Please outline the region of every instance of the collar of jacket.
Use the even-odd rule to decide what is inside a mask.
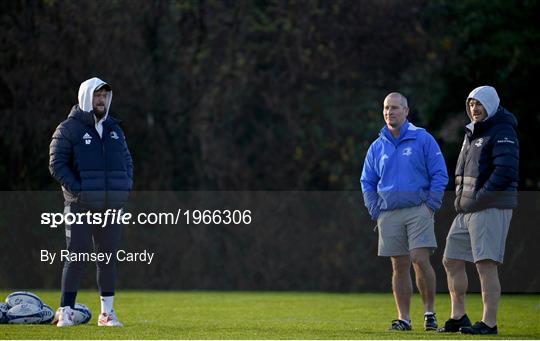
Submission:
[[[392,134],[386,125],[380,130],[379,136],[389,142],[397,145],[406,140],[416,139],[417,131],[416,127],[407,120],[406,120],[400,129],[400,135],[398,138],[394,138]]]
[[[78,120],[84,124],[91,127],[95,127],[95,121],[93,113],[88,112],[84,111],[77,105],[75,105],[70,113],[68,117]],[[119,124],[121,121],[112,117],[108,114],[107,117],[102,123],[104,127],[109,127],[116,124]]]
[[[480,122],[473,123],[473,122],[465,126],[465,130],[466,134],[470,137],[478,134],[490,128],[495,125],[497,125],[505,121],[504,112],[504,107],[499,106],[496,112],[490,117]]]

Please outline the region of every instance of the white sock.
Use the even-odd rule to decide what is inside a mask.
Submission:
[[[110,314],[113,310],[113,308],[114,296],[105,296],[107,297],[100,296],[101,306],[101,313],[105,313]]]
[[[426,311],[424,315],[426,316],[427,315],[434,315],[434,313],[429,311],[427,313]]]

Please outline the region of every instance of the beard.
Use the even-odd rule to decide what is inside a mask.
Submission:
[[[96,117],[98,120],[103,118],[105,114],[105,110],[101,110],[97,108],[93,108],[93,112]]]

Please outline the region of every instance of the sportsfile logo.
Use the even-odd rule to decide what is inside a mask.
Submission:
[[[107,209],[104,213],[100,212],[89,212],[91,211],[72,213],[73,212],[65,213],[52,213],[46,212],[41,214],[41,224],[50,226],[51,228],[55,228],[65,223],[67,225],[82,224],[97,225],[101,227],[105,227],[109,224],[128,224],[132,216],[130,213],[124,213],[123,210]]]

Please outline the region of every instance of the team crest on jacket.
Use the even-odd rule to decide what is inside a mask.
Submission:
[[[85,133],[83,137],[83,141],[84,140],[86,145],[89,145],[91,143],[92,139],[92,137],[87,133]]]
[[[484,142],[484,139],[483,138],[479,138],[475,143],[476,148],[477,147],[481,147],[483,142]]]
[[[402,155],[408,156],[412,155],[412,148],[410,147],[406,147],[403,151]]]
[[[118,134],[114,131],[111,131],[110,133],[110,137],[113,139],[119,139],[119,138]]]

